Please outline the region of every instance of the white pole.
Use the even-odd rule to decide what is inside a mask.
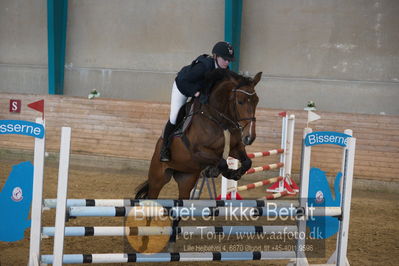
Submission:
[[[294,128],[294,123],[295,116],[293,115],[288,116],[286,113],[282,118],[281,141],[280,148],[284,150],[284,152],[280,154],[280,162],[284,163],[284,167],[280,168],[279,175],[283,177],[284,177],[284,179],[280,181],[279,180],[278,187],[274,188],[275,187],[266,189],[266,192],[279,193],[285,191],[284,183],[286,175],[291,173],[291,165],[287,165],[286,162],[292,163],[292,156],[292,148],[291,151],[291,156],[289,153],[290,148],[289,145],[289,141],[290,137],[289,134],[289,130],[291,130],[291,125],[292,127],[292,132]],[[294,134],[294,132],[291,133]]]
[[[346,146],[343,151],[341,171],[343,173],[343,177],[340,183],[340,190],[341,194],[340,205],[342,209],[342,218],[339,225],[339,230],[336,245],[336,249],[329,259],[327,263],[330,264],[343,265],[350,266],[349,262],[347,258],[347,248],[349,229],[350,210],[352,187],[353,180],[354,158],[355,154],[356,138],[348,138],[348,142]],[[343,132],[348,135],[353,136],[352,130],[347,129]]]
[[[40,257],[41,228],[42,203],[43,183],[44,164],[45,156],[45,134],[42,139],[36,138],[35,137],[34,159],[34,173],[32,198],[31,221],[30,244],[29,260],[28,264],[31,266],[38,265]],[[41,118],[37,118],[35,123],[42,124],[45,129],[45,121]]]
[[[340,223],[340,225],[337,242],[337,265],[347,265],[347,249],[349,233],[350,210],[353,179],[354,163],[355,152],[356,138],[349,138],[348,141],[346,156],[344,157],[345,163],[345,169],[343,177],[344,181],[344,186],[343,186],[341,206],[342,208],[342,220]]]
[[[234,188],[234,191],[231,192],[231,199],[234,200],[235,200],[237,195],[237,191],[238,181],[232,180],[228,180],[228,186],[227,190]],[[240,167],[238,167],[238,162],[240,162],[236,159],[230,158],[231,161],[228,162],[229,168],[235,170],[236,170]]]
[[[285,159],[284,165],[285,171],[285,175],[282,177],[287,178],[285,177],[291,178],[292,165],[293,151],[294,136],[295,122],[295,115],[290,115],[288,119],[287,131],[286,142]]]
[[[68,176],[69,164],[70,152],[71,132],[71,128],[67,127],[62,127],[61,138],[60,150],[59,165],[58,182],[57,197],[56,220],[55,225],[54,251],[54,256],[53,265],[62,265],[63,259],[63,251],[65,228],[65,220],[67,197]]]
[[[228,183],[227,185],[228,179],[223,176],[222,175],[221,182],[221,200],[225,200],[227,195],[227,191]]]
[[[345,159],[347,155],[346,155],[348,148],[348,146],[345,146],[342,153],[341,171],[342,175],[343,174],[345,173],[345,169],[346,165],[345,166],[346,161]],[[341,178],[340,183],[341,201],[342,199],[342,194],[343,188],[344,178]],[[351,136],[353,136],[353,131],[350,129],[345,129],[343,133]],[[342,206],[342,201],[341,204],[340,206]]]
[[[308,195],[309,179],[310,170],[311,150],[311,146],[306,146],[305,141],[306,135],[312,132],[312,128],[305,128],[303,133],[302,146],[301,171],[300,193],[299,200],[299,206],[306,209]],[[305,237],[299,237],[297,241],[296,262],[299,265],[307,264],[307,261],[305,253]],[[306,221],[305,217],[299,218],[298,226],[298,230],[301,236],[306,234]]]
[[[287,143],[288,123],[288,118],[286,114],[282,119],[282,124],[281,143],[281,149],[285,150],[283,151],[285,152],[280,155],[280,162],[282,162],[284,163],[284,167],[280,168],[280,176],[285,177],[286,173],[286,167],[285,163],[287,155]],[[276,192],[282,192],[284,189],[284,180],[283,180],[279,182],[279,187]]]
[[[222,176],[221,181],[221,199],[224,200],[226,199],[228,192],[229,191],[233,190],[233,192],[231,192],[231,199],[236,199],[237,181],[225,178],[226,177]],[[227,162],[229,169],[233,169],[234,170],[238,169],[238,160],[234,158],[230,157],[228,157],[227,160]]]

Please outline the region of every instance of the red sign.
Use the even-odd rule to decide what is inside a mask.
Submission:
[[[28,104],[28,108],[29,107],[37,111],[44,113],[44,100],[41,100]]]
[[[9,112],[16,113],[20,113],[21,111],[21,100],[17,100],[11,99],[10,102]]]

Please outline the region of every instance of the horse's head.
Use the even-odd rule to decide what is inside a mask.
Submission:
[[[230,127],[233,126],[241,130],[241,138],[244,145],[248,145],[252,144],[256,137],[256,123],[255,112],[259,99],[254,88],[261,79],[262,72],[258,72],[253,79],[239,75],[233,72],[229,71],[227,73],[228,78],[225,79],[214,87],[215,92],[211,94],[210,103],[211,105],[218,106],[218,110],[228,117],[224,120],[230,120]]]
[[[246,145],[251,145],[256,137],[256,122],[255,113],[256,109],[259,99],[256,93],[255,88],[256,84],[260,81],[262,73],[263,72],[259,72],[253,79],[247,78],[242,77],[239,81],[237,85],[231,90],[230,97],[230,108],[234,118],[239,124],[242,130],[242,142]]]

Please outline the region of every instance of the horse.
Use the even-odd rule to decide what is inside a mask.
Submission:
[[[205,104],[201,103],[198,98],[195,98],[193,111],[189,114],[192,120],[190,125],[185,131],[183,137],[173,136],[170,145],[172,159],[168,162],[160,162],[160,151],[163,140],[162,135],[157,141],[148,173],[148,180],[137,187],[135,199],[157,199],[162,188],[170,181],[172,176],[178,184],[179,199],[190,199],[190,193],[203,170],[207,177],[217,177],[220,173],[227,178],[237,180],[251,167],[252,163],[245,150],[245,145],[251,145],[256,137],[256,123],[255,112],[259,99],[254,88],[261,79],[262,72],[257,73],[254,78],[245,77],[229,70],[217,69],[208,74],[206,78],[210,88],[209,96]],[[230,149],[228,155],[237,159],[241,162],[241,167],[236,170],[228,169],[226,158],[222,158],[226,147]],[[227,130],[230,134],[230,143],[225,143],[225,134]]]

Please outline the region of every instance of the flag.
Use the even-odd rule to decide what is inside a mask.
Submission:
[[[42,113],[42,118],[44,121],[44,101],[43,99],[29,104],[28,103],[28,107],[32,108],[33,109]]]
[[[321,118],[319,115],[309,110],[308,113],[308,119],[307,123],[309,123],[317,120]]]
[[[28,108],[29,107],[37,111],[44,113],[44,100],[41,100],[28,104]]]

